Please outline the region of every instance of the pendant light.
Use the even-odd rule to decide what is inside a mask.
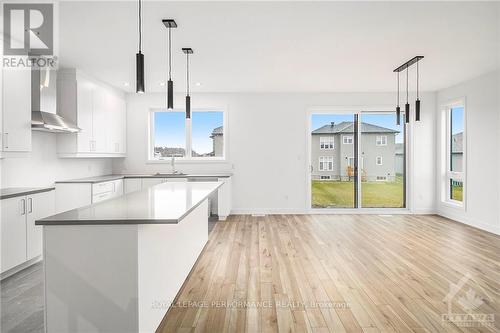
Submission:
[[[167,109],[173,109],[173,92],[172,69],[172,63],[171,32],[172,28],[177,28],[177,25],[174,19],[163,19],[162,21],[167,29],[168,33],[168,42],[167,46],[168,50],[168,70],[167,93]]]
[[[416,121],[420,121],[420,108],[419,89],[419,60],[417,60],[416,65],[416,69],[417,73],[416,78],[417,79],[416,86],[416,92],[417,98],[415,104],[415,119]]]
[[[182,48],[182,50],[186,55],[186,94],[185,105],[186,119],[190,119],[191,117],[191,108],[190,93],[189,89],[190,85],[189,78],[189,54],[193,54],[193,50],[190,48]]]
[[[138,2],[138,21],[139,43],[139,51],[136,55],[136,93],[145,93],[144,74],[144,56],[142,53],[142,1],[140,0]]]
[[[398,72],[397,75],[397,99],[396,116],[397,124],[399,127],[400,123],[401,111],[399,101],[400,103],[400,72]]]
[[[408,82],[409,82],[408,69],[409,68],[407,65],[406,70],[406,95],[405,114],[405,122],[408,123],[410,122],[410,118],[409,116],[410,110],[410,106],[408,101],[409,97]]]

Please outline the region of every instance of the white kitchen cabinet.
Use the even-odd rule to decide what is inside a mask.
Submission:
[[[56,213],[59,213],[78,208],[92,204],[92,192],[91,183],[56,183],[56,188],[55,192],[56,198]]]
[[[136,191],[140,191],[142,188],[142,179],[140,178],[128,178],[124,179],[124,193],[126,194],[131,193]]]
[[[73,134],[61,134],[57,136],[58,152],[59,157],[124,157],[126,152],[126,105],[123,93],[74,69],[67,69],[58,71],[58,89],[57,94],[59,115],[75,121],[81,132]]]
[[[96,203],[123,195],[123,179],[119,179],[117,180],[109,181],[92,184],[92,203]]]
[[[54,214],[54,191],[48,191],[29,195],[24,195],[1,200],[1,271],[3,273],[32,259],[36,258],[42,254],[42,231],[41,227],[35,225],[35,221]]]
[[[1,225],[1,271],[2,273],[14,267],[23,263],[26,259],[26,213],[27,205],[25,196],[3,199],[1,202],[1,214],[2,218]]]
[[[3,111],[2,132],[2,150],[8,152],[27,152],[31,151],[31,71],[22,69],[3,69],[3,74],[2,91],[3,95],[2,106]]]
[[[231,180],[230,176],[225,178],[220,178],[217,180],[225,183],[219,188],[218,193],[218,201],[217,199],[219,220],[225,220],[230,215],[232,203],[231,198]]]
[[[54,191],[48,191],[27,196],[26,202],[27,206],[26,223],[26,227],[27,261],[42,255],[43,244],[42,227],[35,225],[35,221],[54,214],[55,210],[55,195]]]
[[[166,178],[165,182],[186,182],[189,180],[186,178],[180,178],[176,177],[174,178]]]
[[[145,189],[152,186],[160,184],[166,182],[166,178],[142,178],[142,189]]]

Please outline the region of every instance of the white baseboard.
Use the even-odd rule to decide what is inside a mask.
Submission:
[[[495,225],[489,224],[482,221],[474,220],[463,216],[459,214],[454,213],[447,211],[439,210],[437,214],[441,216],[455,221],[469,226],[489,232],[500,236],[500,225]]]
[[[411,211],[408,209],[384,209],[372,208],[350,209],[307,209],[285,208],[266,208],[256,209],[254,208],[250,209],[239,208],[230,210],[232,215],[274,215],[278,214],[281,215],[294,214],[298,215],[311,214],[329,214],[333,215],[338,214],[354,214],[358,215],[369,214],[373,215],[386,214],[398,215],[407,214],[436,214],[435,210],[423,210]]]

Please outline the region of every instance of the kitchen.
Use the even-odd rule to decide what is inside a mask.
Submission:
[[[482,312],[498,314],[499,227],[498,192],[481,161],[487,155],[498,170],[498,151],[486,148],[483,142],[499,142],[499,3],[449,2],[241,2],[133,1],[42,1],[34,3],[5,2],[1,5],[3,66],[0,81],[0,116],[1,288],[1,332],[151,332],[376,331],[416,329],[442,332],[443,301],[451,284],[469,275],[469,287],[481,294]],[[453,322],[451,331],[461,331],[460,323]],[[458,256],[445,255],[451,248]]]

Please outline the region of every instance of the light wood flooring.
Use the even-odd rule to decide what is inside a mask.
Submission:
[[[500,237],[465,226],[440,217],[401,215],[387,216],[361,215],[277,215],[264,217],[232,216],[225,222],[217,223],[202,254],[177,299],[178,306],[170,308],[157,332],[450,332],[498,332],[500,327]],[[494,315],[493,327],[466,327],[444,321],[442,315],[448,313],[448,304],[444,299],[450,290],[450,283],[461,285],[450,303],[452,314],[466,314],[464,308],[477,315],[471,325],[487,324]]]

